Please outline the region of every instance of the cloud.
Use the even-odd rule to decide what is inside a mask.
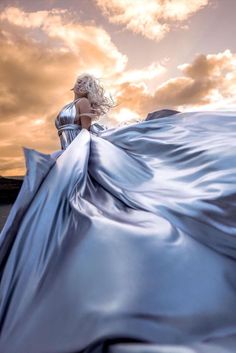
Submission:
[[[98,26],[85,24],[81,24],[78,20],[73,18],[73,14],[64,9],[54,9],[47,11],[26,12],[20,8],[14,7],[7,7],[0,15],[0,19],[3,23],[6,22],[21,29],[26,30],[19,32],[26,38],[36,45],[38,45],[43,42],[43,38],[41,34],[40,41],[35,39],[35,32],[29,32],[29,28],[32,30],[37,30],[45,35],[45,44],[47,48],[51,47],[54,52],[75,54],[84,68],[89,68],[93,66],[95,71],[100,72],[109,68],[116,72],[122,71],[125,67],[128,59],[126,55],[122,54],[113,43],[108,33]],[[14,41],[16,38],[16,29],[14,35]]]
[[[236,102],[236,55],[228,49],[223,52],[215,54],[201,54],[196,56],[192,63],[186,63],[178,66],[178,69],[182,72],[182,76],[169,79],[156,87],[156,90],[151,94],[147,90],[145,85],[130,82],[122,83],[119,88],[118,103],[122,108],[133,109],[141,118],[145,118],[148,112],[165,108],[181,110],[182,111],[200,109],[226,109],[235,108]]]
[[[161,75],[167,71],[167,68],[163,65],[159,63],[154,62],[149,65],[148,66],[141,69],[138,69],[126,70],[122,72],[117,75],[116,84],[120,85],[121,84],[125,82],[134,82],[132,83],[138,82],[142,82],[149,81],[161,76]]]
[[[0,20],[6,20],[11,23],[20,27],[31,28],[38,28],[40,27],[46,30],[49,25],[49,27],[62,24],[62,15],[67,14],[67,10],[63,9],[52,9],[50,12],[48,11],[24,12],[21,8],[10,6],[4,9],[0,15]]]
[[[49,11],[26,12],[20,8],[12,7],[7,7],[0,15],[1,24],[3,28],[0,32],[0,51],[5,54],[0,56],[0,76],[2,84],[0,90],[1,121],[18,120],[23,114],[28,120],[37,119],[51,119],[56,113],[59,106],[70,100],[71,91],[69,91],[74,82],[75,76],[82,72],[90,72],[102,78],[108,85],[112,86],[113,77],[119,75],[123,76],[128,60],[127,56],[121,53],[114,44],[106,31],[95,25],[82,24],[76,19],[71,18],[72,14],[64,10],[53,9]],[[156,76],[160,68],[154,63],[151,68]]]
[[[133,31],[134,33],[138,33],[152,40],[160,41],[169,32],[176,22],[181,22],[188,19],[193,14],[208,5],[208,0],[151,0],[96,0],[96,4],[102,11],[104,15],[108,17],[109,22],[124,25],[126,29]],[[183,29],[189,28],[185,25]]]
[[[192,63],[184,64],[178,66],[184,75],[181,77],[174,80],[170,80],[157,90],[156,95],[160,94],[173,98],[174,104],[178,106],[183,105],[195,107],[203,106],[209,104],[215,104],[215,108],[217,107],[224,106],[224,99],[233,98],[236,87],[236,76],[235,72],[236,66],[236,54],[231,52],[228,48],[224,51],[216,54],[198,54]],[[176,94],[170,94],[178,87]]]

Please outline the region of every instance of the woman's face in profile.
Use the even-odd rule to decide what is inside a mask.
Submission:
[[[84,83],[85,81],[81,79],[80,79],[78,80],[77,80],[74,86],[71,90],[72,90],[80,96],[86,96],[87,93],[85,89],[84,88]]]

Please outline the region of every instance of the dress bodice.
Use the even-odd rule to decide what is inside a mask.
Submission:
[[[72,141],[78,134],[82,128],[80,122],[80,118],[75,117],[77,115],[75,103],[82,98],[79,98],[65,105],[59,112],[55,120],[55,125],[57,129],[61,144],[61,149],[66,149]],[[90,132],[97,135],[100,131],[106,128],[102,125],[97,123],[93,123],[90,128]],[[83,115],[87,115],[94,116],[94,113],[85,113],[83,114],[79,114],[79,117]]]
[[[60,137],[61,147],[62,149],[66,149],[68,146],[77,135],[82,128],[81,126],[76,119],[76,109],[75,102],[79,100],[80,98],[77,99],[69,103],[64,106],[63,107],[58,114],[55,120],[55,125],[58,131],[59,139]]]
[[[77,120],[75,120],[76,116],[76,109],[75,102],[79,100],[80,98],[78,99],[73,101],[69,103],[64,106],[63,107],[58,114],[55,120],[55,125],[57,129],[59,129],[63,126],[69,124],[75,124],[79,125]]]

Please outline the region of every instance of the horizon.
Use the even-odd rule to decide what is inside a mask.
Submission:
[[[3,175],[5,176],[1,175],[0,174],[0,178],[23,178],[26,176],[24,175],[7,175],[9,176]]]

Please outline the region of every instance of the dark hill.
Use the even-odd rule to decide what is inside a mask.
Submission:
[[[8,178],[0,176],[0,204],[9,204],[14,202],[17,196],[22,185],[23,181],[22,179],[18,179],[13,177],[11,179],[10,177]]]

